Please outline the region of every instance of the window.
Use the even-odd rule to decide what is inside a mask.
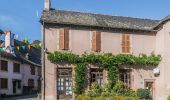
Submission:
[[[38,76],[41,76],[41,68],[40,67],[36,67],[39,69],[37,69],[38,73]]]
[[[131,86],[131,79],[130,70],[124,69],[120,69],[119,72],[119,80],[123,82],[129,87]]]
[[[8,61],[1,60],[1,70],[4,71],[8,71]]]
[[[7,89],[8,87],[8,79],[4,78],[2,78],[1,77],[0,82],[1,89]]]
[[[68,50],[69,48],[69,29],[63,28],[59,30],[59,49],[64,50]]]
[[[15,64],[14,62],[13,67],[14,65],[13,72],[18,73],[20,73],[20,64],[16,63]]]
[[[33,89],[34,87],[34,80],[32,79],[28,79],[28,86],[32,87]]]
[[[92,35],[92,51],[99,52],[101,51],[101,32],[98,32],[94,31]]]
[[[31,75],[35,75],[35,66],[30,66],[31,71],[30,69]]]
[[[128,34],[123,34],[122,37],[122,52],[125,53],[129,53],[130,51],[130,35]]]
[[[19,79],[18,84],[18,89],[21,89],[21,81]]]
[[[91,83],[96,82],[100,85],[103,85],[103,75],[102,71],[98,71],[97,69],[92,69],[91,72]]]

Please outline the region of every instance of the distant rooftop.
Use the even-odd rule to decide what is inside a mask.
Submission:
[[[4,51],[2,51],[0,52],[0,56],[7,59],[10,59],[25,63],[32,64],[32,65],[41,66],[41,49],[36,49],[38,48],[31,47],[30,49],[26,48],[25,50],[21,49],[20,50],[16,50],[16,47],[14,50],[15,53],[14,54],[8,53]],[[26,44],[20,41],[16,40],[14,40],[14,43],[15,47],[18,46],[26,45]],[[2,48],[6,45],[4,45],[4,41],[0,41],[0,48]]]

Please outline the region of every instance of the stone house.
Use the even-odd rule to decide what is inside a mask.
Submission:
[[[50,0],[45,0],[45,8],[42,14],[41,20],[44,45],[44,50],[49,52],[60,51],[70,51],[76,54],[82,54],[85,52],[93,52],[119,54],[130,54],[137,55],[144,54],[149,55],[154,52],[155,54],[159,54],[162,56],[162,60],[159,65],[154,67],[145,68],[141,66],[130,66],[130,68],[126,68],[129,66],[123,66],[123,68],[120,72],[121,77],[120,79],[128,85],[135,90],[139,88],[149,88],[151,92],[153,100],[165,100],[170,93],[170,79],[168,78],[170,69],[169,65],[170,63],[170,55],[169,51],[170,43],[167,41],[170,40],[170,15],[161,20],[157,20],[136,18],[119,16],[115,16],[98,14],[78,12],[59,10],[57,10],[50,8]],[[43,72],[45,85],[42,92],[45,96],[46,100],[52,100],[73,99],[74,95],[71,90],[72,81],[73,73],[73,66],[68,64],[56,64],[50,62],[47,58],[47,54],[45,51],[44,56],[44,65]],[[107,71],[103,70],[99,74],[96,69],[91,66],[91,82],[97,81],[100,85],[107,80]],[[158,76],[154,74],[159,74]]]

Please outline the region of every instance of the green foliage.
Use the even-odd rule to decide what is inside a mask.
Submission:
[[[34,40],[32,44],[31,42],[31,46],[38,49],[41,48],[41,44],[40,46],[41,42],[42,41],[36,40],[35,41]]]
[[[167,100],[170,100],[170,95],[168,95]]]
[[[102,85],[104,86],[100,86],[96,83],[93,83],[90,90],[87,90],[85,93],[85,95],[80,95],[75,99],[78,100],[84,100],[85,97],[87,100],[91,99],[89,100],[141,100],[136,96],[136,92],[131,90],[128,88],[127,87],[125,84],[120,81],[119,81],[117,82],[116,83],[113,89],[111,89],[111,84],[109,83]],[[115,93],[115,95],[112,94],[111,91]]]
[[[74,93],[79,94],[81,94],[83,92],[84,86],[84,84],[86,79],[85,75],[86,76],[85,70],[86,68],[84,63],[78,63],[77,65],[76,63],[75,72],[75,80],[76,80],[74,85],[75,85],[73,88]]]
[[[137,97],[137,96],[136,92],[130,89],[123,94],[123,95],[127,97]]]
[[[75,79],[75,85],[73,89],[76,94],[81,94],[84,90],[85,75],[85,68],[86,64],[97,64],[101,69],[105,69],[104,68],[108,71],[108,78],[109,84],[111,85],[111,89],[115,84],[118,79],[118,67],[121,65],[136,65],[136,64],[148,66],[157,66],[161,60],[161,56],[152,54],[149,56],[143,54],[139,56],[135,56],[130,54],[122,54],[114,55],[110,53],[100,54],[96,53],[96,54],[93,53],[89,54],[85,53],[82,55],[77,55],[70,52],[62,52],[56,51],[53,53],[48,54],[48,60],[49,60],[54,63],[59,62],[66,62],[71,63],[76,65],[75,74],[76,72]],[[115,92],[111,93],[114,94],[114,93]],[[106,92],[105,94],[107,94]]]
[[[138,89],[136,92],[138,97],[141,99],[149,99],[150,97],[150,91],[147,89]]]
[[[91,100],[90,97],[84,95],[80,95],[76,97],[76,100]]]
[[[102,92],[102,88],[100,87],[98,83],[94,82],[95,83],[92,83],[91,89],[85,92],[87,93],[84,93],[88,96],[92,97],[96,97],[100,96]]]
[[[161,56],[160,55],[156,55],[152,54],[149,56],[143,54],[139,56],[135,56],[130,54],[123,54],[113,55],[109,53],[103,54],[93,54],[95,53],[88,54],[86,53],[80,56],[72,53],[70,52],[63,52],[55,51],[54,53],[50,53],[48,56],[48,59],[52,62],[61,62],[78,63],[89,63],[93,64],[95,63],[99,64],[99,66],[107,67],[107,68],[114,65],[115,66],[117,66],[127,64],[127,65],[138,64],[149,66],[154,66],[158,65],[161,60]]]
[[[117,81],[115,85],[112,90],[112,93],[116,93],[118,95],[122,95],[126,92],[127,88],[127,86],[121,81]]]

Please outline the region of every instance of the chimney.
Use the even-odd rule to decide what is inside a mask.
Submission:
[[[45,4],[44,7],[45,5],[45,10],[50,10],[51,6],[51,0],[45,0]]]
[[[14,47],[14,35],[11,31],[7,31],[6,33],[5,31],[5,48],[9,48]]]

